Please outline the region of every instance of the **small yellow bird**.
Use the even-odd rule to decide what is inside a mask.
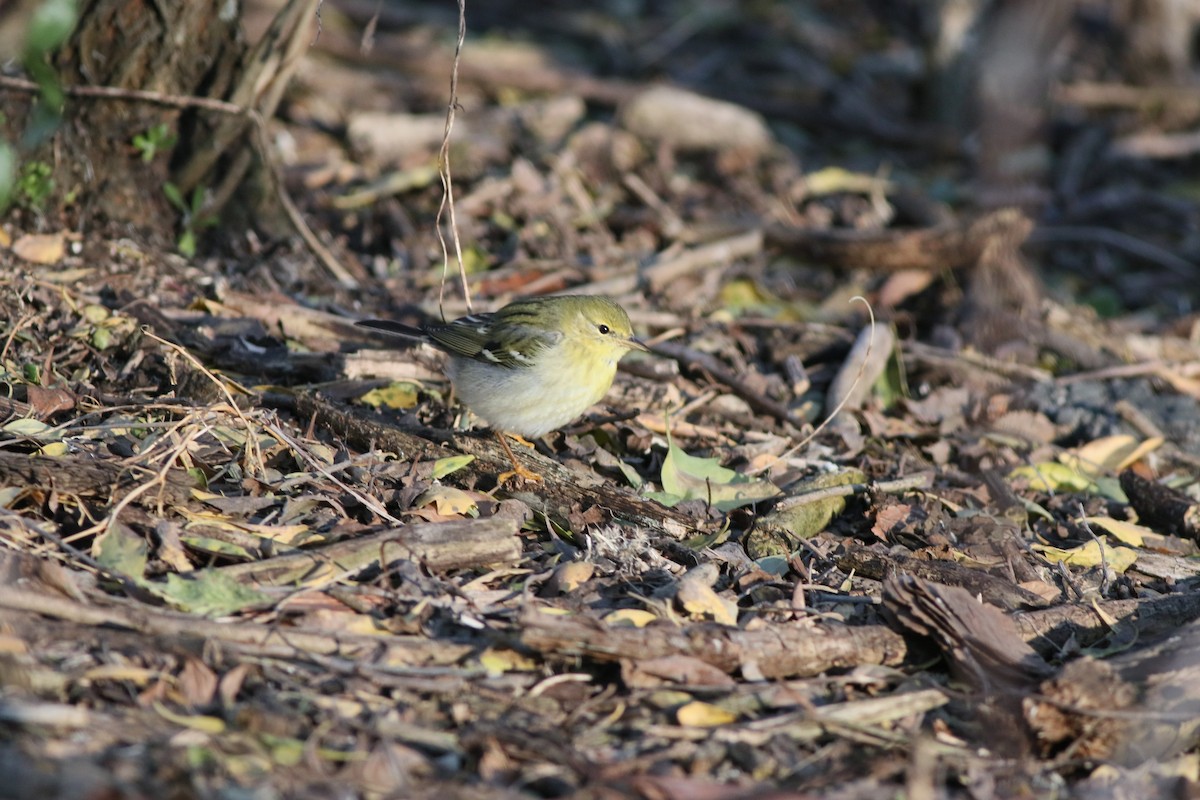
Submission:
[[[449,354],[446,370],[462,403],[491,425],[515,468],[499,476],[500,483],[514,475],[537,481],[542,478],[519,465],[501,432],[521,437],[538,438],[575,420],[603,397],[613,383],[619,360],[631,350],[648,350],[634,337],[627,311],[608,297],[571,295],[534,298],[516,301],[493,313],[472,314],[444,324],[433,324],[418,328],[387,320],[364,320],[357,325],[427,342]]]

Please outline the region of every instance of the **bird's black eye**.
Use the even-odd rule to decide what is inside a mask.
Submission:
[[[597,326],[599,331],[602,335],[606,335],[610,333],[610,328],[605,324],[601,324]]]

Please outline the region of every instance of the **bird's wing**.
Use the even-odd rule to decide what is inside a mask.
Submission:
[[[499,321],[496,314],[479,314],[464,317],[446,325],[432,326],[425,331],[436,345],[453,354],[471,358],[484,362],[512,368],[531,365],[536,354],[560,341],[563,334],[553,331],[545,331],[528,325],[516,325]],[[503,336],[498,334],[502,328]]]

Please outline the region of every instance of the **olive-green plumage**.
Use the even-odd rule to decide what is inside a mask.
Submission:
[[[516,301],[496,312],[471,315],[443,324],[429,325],[419,329],[383,320],[363,321],[359,325],[427,341],[450,355],[446,369],[462,402],[498,430],[527,437],[539,437],[573,421],[604,396],[613,381],[619,359],[632,349],[647,349],[633,337],[631,323],[625,310],[609,298],[588,296],[554,296]]]

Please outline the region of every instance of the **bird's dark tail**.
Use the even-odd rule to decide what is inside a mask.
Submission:
[[[354,323],[358,326],[384,332],[390,334],[416,340],[423,340],[427,338],[425,333],[419,328],[399,322],[388,320],[373,319],[360,321]]]

